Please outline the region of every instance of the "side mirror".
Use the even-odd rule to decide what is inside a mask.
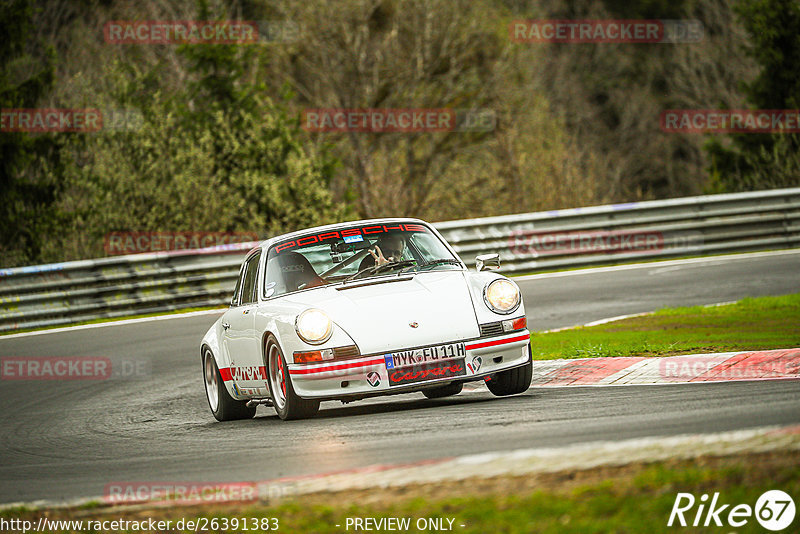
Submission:
[[[266,284],[265,289],[264,296],[265,298],[269,298],[275,294],[275,286],[278,284],[275,282],[270,282]]]
[[[498,270],[500,267],[500,259],[499,254],[495,253],[485,254],[479,255],[475,257],[477,271],[485,271]]]

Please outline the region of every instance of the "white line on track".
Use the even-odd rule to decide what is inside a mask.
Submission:
[[[588,327],[597,326],[613,322],[619,321],[630,318],[639,317],[653,314],[653,312],[643,312],[641,313],[622,315],[606,318],[590,322],[583,325],[584,327]]]
[[[759,252],[697,258],[670,260],[658,262],[650,262],[591,268],[554,272],[533,274],[513,277],[515,281],[571,276],[576,276],[619,271],[648,268],[655,269],[672,266],[681,266],[697,264],[704,264],[752,259],[757,258],[787,255],[795,255],[800,254],[800,249],[792,249],[788,250]]]
[[[118,320],[117,321],[111,320],[105,322],[82,325],[62,327],[35,331],[4,335],[0,336],[0,341],[7,339],[48,334],[53,333],[60,333],[78,330],[85,330],[113,326],[136,324],[145,322],[184,318],[196,316],[219,314],[223,313],[227,308],[218,308],[220,309],[205,310],[182,313],[170,314],[148,317]]]

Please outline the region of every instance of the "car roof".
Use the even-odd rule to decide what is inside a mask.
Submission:
[[[268,239],[261,242],[256,248],[266,249],[276,242],[304,235],[308,233],[312,233],[339,228],[343,228],[368,224],[381,224],[402,222],[421,223],[430,226],[430,224],[420,219],[412,218],[377,218],[375,219],[369,219],[350,221],[314,227],[283,234]]]

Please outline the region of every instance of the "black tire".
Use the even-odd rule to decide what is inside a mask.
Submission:
[[[458,382],[456,383],[451,383],[444,386],[422,390],[423,395],[429,399],[435,399],[442,398],[459,394],[463,388],[463,383]]]
[[[202,362],[203,366],[203,376],[207,400],[212,413],[218,421],[226,421],[246,419],[250,419],[254,417],[256,412],[256,407],[246,407],[247,401],[240,401],[232,398],[228,392],[221,377],[217,364],[210,349],[205,348],[203,354]],[[212,390],[216,390],[216,402],[214,402]]]
[[[276,413],[283,420],[293,420],[313,417],[319,411],[320,401],[303,399],[295,394],[290,375],[284,371],[288,370],[285,359],[276,339],[270,335],[265,344],[265,355],[267,374],[267,380]],[[277,390],[282,379],[285,389]]]
[[[523,366],[505,371],[499,372],[491,376],[491,379],[486,384],[489,390],[496,396],[505,396],[517,394],[525,392],[530,386],[532,379],[532,361],[530,360]]]

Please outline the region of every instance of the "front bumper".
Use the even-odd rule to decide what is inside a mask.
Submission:
[[[489,375],[526,364],[530,358],[529,346],[530,334],[526,329],[499,336],[461,341],[465,344],[466,354],[464,359],[436,361],[447,367],[459,363],[463,366],[463,374],[395,385],[390,385],[390,373],[402,372],[411,368],[388,369],[383,354],[372,354],[353,359],[314,365],[288,364],[293,387],[298,396],[309,399],[343,399],[385,395],[421,390],[433,385],[456,381],[463,382],[479,380]]]

